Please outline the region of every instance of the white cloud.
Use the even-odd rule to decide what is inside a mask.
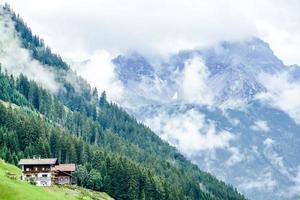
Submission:
[[[284,157],[280,156],[275,150],[273,145],[277,143],[272,139],[268,137],[264,142],[265,147],[263,151],[264,155],[268,159],[275,169],[277,169],[281,174],[285,176],[287,180],[288,180],[293,184],[289,184],[287,187],[277,191],[280,196],[287,198],[295,197],[295,196],[299,195],[300,189],[300,166],[296,167],[298,168],[293,168],[287,167],[284,161]]]
[[[237,2],[219,1],[203,1],[191,0],[184,2],[179,0],[153,1],[142,1],[136,0],[128,2],[116,0],[91,0],[87,3],[80,0],[70,1],[58,1],[60,0],[23,2],[18,0],[7,0],[32,26],[34,30],[41,34],[53,46],[62,53],[70,52],[79,49],[86,51],[93,52],[99,48],[113,50],[124,51],[132,49],[149,53],[155,52],[164,53],[214,43],[220,40],[232,40],[243,38],[254,32],[255,28],[255,24],[250,21],[249,16],[243,14],[247,7],[242,4],[239,10],[232,7]],[[60,16],[58,19],[52,16]],[[71,49],[69,44],[73,44]]]
[[[264,170],[259,174],[254,177],[248,178],[239,178],[240,183],[239,188],[243,190],[261,190],[265,191],[265,190],[269,191],[273,191],[278,184],[276,180],[274,178],[271,172],[267,170]]]
[[[233,118],[229,120],[230,122],[231,123],[235,126],[239,125],[241,123],[239,119],[237,118]]]
[[[212,105],[214,102],[214,96],[211,90],[208,86],[207,84],[209,73],[207,68],[202,59],[198,57],[193,58],[193,59],[186,61],[184,69],[182,76],[179,80],[180,90],[180,98],[184,100],[189,103],[195,103],[199,104]]]
[[[144,121],[146,125],[150,126],[154,131],[160,135],[160,137],[174,145],[184,153],[188,155],[191,155],[200,151],[209,150],[214,150],[220,148],[228,148],[230,141],[234,140],[235,136],[231,133],[227,131],[217,131],[215,125],[211,122],[205,122],[205,117],[200,113],[192,109],[184,113],[176,113],[170,114],[163,112],[156,115],[152,118],[149,118]]]
[[[147,54],[163,54],[175,51],[214,44],[221,40],[237,40],[246,38],[253,35],[261,37],[270,43],[276,54],[283,58],[286,63],[300,63],[298,54],[300,47],[300,41],[298,36],[300,32],[300,15],[298,10],[300,2],[296,0],[263,0],[244,1],[234,0],[189,0],[185,1],[177,0],[167,0],[163,1],[157,0],[149,1],[135,0],[131,1],[109,0],[91,0],[87,2],[80,0],[67,1],[53,0],[49,1],[19,0],[6,0],[28,22],[35,32],[42,36],[53,49],[65,56],[78,57],[84,54],[92,54],[99,49],[105,49],[109,51],[118,51],[137,50]]]
[[[241,162],[246,159],[244,153],[243,155],[237,147],[230,147],[226,149],[230,152],[231,152],[231,156],[229,158],[225,163],[226,166],[230,167],[236,164]]]
[[[256,10],[257,14],[256,26],[258,31],[261,37],[267,40],[277,56],[278,56],[287,64],[291,64],[300,63],[299,57],[300,41],[299,35],[300,31],[300,15],[298,9],[300,6],[300,2],[297,0],[266,0],[264,1],[260,1],[258,5]]]
[[[288,197],[292,197],[299,196],[300,192],[300,166],[298,166],[298,168],[296,172],[296,175],[292,177],[292,181],[294,182],[294,185],[290,186],[285,190],[284,189],[281,193],[282,196]]]
[[[30,79],[35,81],[50,91],[55,92],[59,89],[60,85],[55,81],[55,74],[51,72],[49,68],[42,65],[37,61],[32,59],[30,53],[25,49],[21,47],[21,43],[14,29],[14,25],[6,13],[5,15],[0,15],[0,60],[1,66],[5,69],[10,73],[16,75],[22,74],[26,75]],[[4,12],[1,8],[0,12]]]
[[[272,143],[273,145],[275,141],[274,140],[270,138],[266,138],[263,143],[268,147],[272,146]]]
[[[264,142],[265,147],[263,151],[264,155],[269,161],[280,173],[284,175],[289,179],[291,180],[292,179],[292,175],[290,174],[289,170],[285,165],[284,160],[285,159],[281,156],[275,151],[273,145],[274,147],[275,142],[273,139],[269,138],[267,138]]]
[[[124,92],[122,83],[117,78],[114,70],[115,66],[111,61],[114,56],[108,52],[103,50],[102,51],[98,51],[94,53],[88,61],[82,63],[76,64],[71,65],[72,68],[90,83],[93,87],[97,87],[99,92],[106,91],[107,95],[110,100],[116,101],[122,99],[123,94]]]
[[[267,89],[267,92],[258,94],[257,97],[258,99],[271,105],[289,114],[289,116],[295,120],[296,122],[300,124],[300,100],[299,102],[300,96],[300,81],[290,81],[288,73],[283,73],[281,74],[273,75],[269,75],[265,74],[260,77],[261,81]]]
[[[222,110],[230,109],[234,109],[242,111],[246,111],[247,107],[247,103],[248,103],[246,100],[237,98],[230,98],[220,104],[218,107],[219,108]]]
[[[255,121],[254,123],[250,128],[253,130],[257,131],[268,132],[270,129],[267,122],[262,120],[257,120],[259,121]]]

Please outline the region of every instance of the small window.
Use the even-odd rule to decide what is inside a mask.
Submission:
[[[47,174],[42,174],[42,177],[47,177]]]

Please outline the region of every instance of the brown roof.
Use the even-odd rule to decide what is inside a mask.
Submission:
[[[61,164],[57,165],[51,168],[51,171],[68,171],[70,172],[75,171],[75,164]]]
[[[46,159],[37,158],[33,159],[22,159],[19,161],[19,165],[53,165],[58,164],[57,159],[55,158],[48,158]]]

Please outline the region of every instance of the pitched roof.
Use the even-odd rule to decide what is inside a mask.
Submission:
[[[51,171],[71,171],[69,172],[75,171],[75,164],[61,164],[57,165],[51,168]]]
[[[57,159],[58,158],[49,158],[45,159],[38,158],[34,159],[22,159],[19,161],[19,165],[53,165],[58,164]]]

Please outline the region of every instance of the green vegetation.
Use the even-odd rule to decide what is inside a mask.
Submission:
[[[9,106],[7,108],[0,103],[0,156],[11,163],[16,164],[21,157],[31,157],[34,155],[40,155],[43,157],[57,157],[63,162],[74,162],[78,164],[74,177],[78,185],[88,188],[100,191],[105,191],[118,199],[143,199],[144,195],[146,199],[162,199],[166,198],[165,190],[171,190],[172,186],[168,184],[165,180],[155,174],[151,171],[126,157],[121,157],[120,154],[115,154],[99,145],[92,145],[63,129],[57,125],[52,123],[43,116],[27,108],[21,107],[14,109]],[[173,189],[175,191],[168,195],[172,199],[184,199],[184,196]]]
[[[2,160],[0,160],[0,200],[20,200],[18,199],[26,200],[82,200],[95,200],[93,199],[102,200],[112,200],[107,194],[98,192],[94,192],[78,187],[72,186],[64,187],[60,187],[56,186],[44,188],[35,186],[23,181],[19,180],[19,178],[15,180],[7,177],[7,173],[15,174],[20,178],[21,171],[20,169],[12,165],[6,163]]]
[[[104,191],[114,198],[118,199],[163,199],[170,200],[199,199],[234,200],[246,199],[233,188],[218,180],[213,176],[198,169],[198,167],[187,160],[174,148],[164,142],[147,127],[139,123],[116,104],[109,103],[104,92],[98,98],[98,90],[91,88],[89,84],[69,69],[56,65],[54,72],[58,83],[62,86],[56,94],[51,93],[23,75],[14,77],[0,69],[0,99],[6,105],[0,104],[0,157],[11,163],[16,165],[20,158],[38,155],[45,157],[57,157],[61,163],[75,162],[78,166],[74,175],[78,185],[98,191]],[[39,49],[39,45],[32,40],[32,33],[25,23],[6,6],[5,9],[10,13],[24,47],[31,51]],[[45,64],[48,59],[55,59],[55,55],[51,53],[43,54],[33,58]]]

